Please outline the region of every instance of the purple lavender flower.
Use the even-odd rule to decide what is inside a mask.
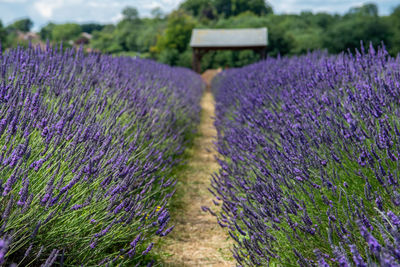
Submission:
[[[24,206],[25,203],[28,197],[29,178],[26,177],[23,181],[23,186],[19,192],[20,198],[17,203],[18,206]]]
[[[55,128],[58,134],[61,135],[62,135],[65,123],[63,119],[62,119],[60,120],[59,120],[55,126]]]
[[[351,253],[352,253],[353,260],[357,267],[365,267],[367,266],[363,259],[359,253],[355,245],[349,245]]]
[[[136,247],[141,237],[141,233],[136,236],[136,237],[130,244],[131,247],[134,248]]]
[[[142,255],[144,255],[148,254],[153,247],[154,245],[153,241],[151,244],[150,242],[150,245],[145,249],[147,250],[143,251]]]
[[[389,218],[391,223],[396,226],[400,225],[400,218],[393,213],[392,211],[388,211],[387,214],[388,218]]]
[[[7,252],[10,241],[6,239],[0,239],[0,264],[3,264],[5,261],[5,256]]]

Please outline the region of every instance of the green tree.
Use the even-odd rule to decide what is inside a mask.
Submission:
[[[82,32],[90,33],[90,34],[94,32],[95,31],[101,31],[104,27],[104,25],[96,23],[85,23],[80,25],[81,27]]]
[[[90,43],[91,47],[96,50],[100,50],[101,52],[108,53],[119,53],[123,51],[123,49],[118,42],[115,37],[115,31],[116,27],[114,25],[110,24],[109,25],[105,25],[103,29],[100,31],[94,31],[93,33],[93,37]]]
[[[6,45],[5,42],[7,33],[6,32],[5,28],[4,28],[1,19],[0,22],[0,45],[3,47],[1,48],[0,49],[4,49],[5,45]]]
[[[187,50],[182,53],[180,53],[176,62],[176,65],[188,68],[191,68],[192,66],[192,50],[193,49],[189,48]]]
[[[372,16],[377,17],[378,15],[378,9],[377,5],[372,3],[367,3],[369,4],[365,4],[360,7],[355,7],[350,9],[347,15],[357,15]]]
[[[42,27],[39,33],[42,40],[53,40],[52,36],[52,32],[54,27],[56,24],[49,22],[48,24]]]
[[[123,19],[126,20],[134,21],[139,19],[139,14],[138,10],[134,7],[128,7],[130,6],[126,7],[122,10]]]
[[[178,60],[179,58],[179,54],[180,54],[178,50],[173,48],[166,48],[168,49],[163,49],[158,55],[158,61],[159,61],[166,64],[173,65],[177,65]]]
[[[214,4],[216,8],[218,14],[225,17],[229,17],[237,15],[244,12],[248,11],[252,12],[257,15],[264,15],[273,13],[272,7],[264,0],[214,0]]]
[[[339,53],[348,49],[352,50],[360,47],[360,41],[367,43],[371,42],[375,47],[383,43],[388,43],[390,36],[390,30],[381,18],[377,16],[378,12],[376,5],[368,4],[361,7],[351,9],[348,13],[343,16],[343,18],[329,28],[326,33],[324,39],[323,46],[327,47],[330,52],[335,53]]]
[[[122,10],[123,18],[117,25],[114,32],[114,38],[116,38],[117,44],[121,47],[123,51],[137,51],[138,49],[137,40],[138,34],[141,29],[141,25],[142,23],[139,17],[139,13],[137,9],[133,7],[127,7]]]
[[[25,18],[16,21],[9,26],[7,26],[11,29],[16,30],[23,32],[29,32],[31,29],[33,25],[33,23],[29,18]]]
[[[181,4],[179,8],[187,12],[193,16],[196,17],[200,18],[215,19],[216,17],[216,9],[212,1],[204,0],[186,0]]]
[[[53,40],[58,42],[63,41],[68,41],[76,39],[82,32],[82,28],[79,24],[71,23],[68,23],[64,24],[58,24],[54,25],[51,31],[51,36]]]
[[[392,55],[397,55],[400,51],[400,5],[398,5],[393,11],[389,17],[388,15],[386,22],[387,28],[389,28],[391,32],[391,37],[390,37],[388,42],[389,46],[389,50]]]
[[[152,18],[156,19],[157,20],[163,19],[165,15],[163,11],[160,7],[156,7],[152,9],[150,13],[151,13]]]
[[[337,15],[329,15],[331,14],[321,12],[314,15],[313,16],[312,20],[314,25],[315,25],[323,29],[326,29],[333,25],[338,20],[339,16]]]
[[[161,53],[163,50],[170,49],[176,49],[180,53],[184,52],[187,48],[191,37],[192,29],[196,26],[196,22],[194,18],[189,15],[181,10],[172,12],[168,17],[167,25],[165,30],[163,34],[158,36],[156,45],[151,50],[157,53]]]
[[[143,24],[140,28],[137,34],[136,40],[137,50],[138,51],[142,53],[146,53],[149,52],[150,47],[154,46],[156,44],[158,35],[162,34],[162,27],[163,29],[165,22],[160,19],[143,19]]]

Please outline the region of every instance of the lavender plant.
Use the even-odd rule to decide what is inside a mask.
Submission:
[[[175,181],[171,174],[198,122],[199,102],[203,87],[200,77],[189,70],[169,67],[152,61],[95,54],[86,55],[81,51],[59,49],[48,46],[45,51],[32,47],[28,49],[16,48],[0,54],[0,232],[0,264],[16,263],[22,266],[38,265],[51,266],[55,264],[95,266],[110,264],[143,264],[157,239],[166,235],[172,230],[168,209],[168,203],[174,191]]]
[[[383,47],[376,51],[372,46],[366,52],[363,47],[354,54],[344,53],[334,57],[318,51],[301,57],[271,59],[239,69],[234,69],[223,72],[212,85],[217,101],[216,114],[216,125],[218,132],[218,150],[221,155],[219,162],[222,169],[212,179],[212,191],[222,211],[216,214],[220,226],[229,228],[229,233],[235,241],[233,255],[240,266],[268,265],[289,266],[400,266],[400,219],[399,168],[400,146],[400,58],[391,58]]]

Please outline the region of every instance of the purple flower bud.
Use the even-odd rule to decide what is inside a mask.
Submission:
[[[390,220],[390,221],[392,224],[397,226],[400,225],[400,218],[393,213],[392,211],[389,211],[388,210],[387,215]]]
[[[40,159],[37,161],[33,162],[30,166],[31,170],[32,168],[36,171],[38,171],[42,166],[45,160],[44,159]]]
[[[11,191],[12,187],[17,180],[14,174],[12,174],[6,182],[2,195],[5,196]]]
[[[304,181],[304,179],[300,176],[295,176],[295,179],[300,182]]]
[[[57,258],[59,251],[60,250],[54,249],[53,249],[48,258],[47,258],[45,263],[40,266],[43,267],[49,267],[53,266],[53,265]]]
[[[124,206],[124,202],[122,202],[114,209],[113,213],[114,211],[114,214],[118,214],[122,209]]]
[[[8,250],[8,245],[9,247],[10,241],[6,239],[1,238],[3,239],[0,239],[0,264],[3,264],[5,261],[5,256]]]
[[[363,259],[359,253],[355,245],[349,245],[350,249],[351,252],[353,256],[353,260],[357,267],[367,267],[367,266]]]
[[[89,245],[91,249],[94,249],[97,245],[97,239],[94,240],[94,241],[89,244],[91,245]]]
[[[62,135],[63,127],[64,129],[64,124],[65,124],[63,119],[60,120],[60,122],[59,120],[55,126],[55,128],[58,134],[61,135]]]
[[[47,123],[47,119],[45,118],[41,118],[43,119],[39,122],[41,123],[38,123],[38,128],[43,129],[46,127]]]
[[[33,245],[31,244],[25,252],[24,257],[24,258],[28,257],[32,249]]]
[[[151,244],[150,242],[150,244],[142,254],[143,255],[144,255],[148,254],[153,247],[154,245],[153,241]]]
[[[46,126],[43,130],[41,134],[42,137],[46,137],[48,135],[49,131],[48,127]]]
[[[72,209],[70,210],[77,210],[83,207],[83,205],[81,204],[76,204],[70,208]]]
[[[17,203],[18,206],[24,206],[26,199],[27,201],[28,196],[29,178],[25,178],[23,181],[23,188],[22,186],[19,192],[20,198],[18,202]]]
[[[136,237],[130,244],[131,247],[134,248],[136,247],[141,237],[141,233],[139,233]]]
[[[161,236],[162,237],[168,235],[174,228],[174,226],[171,226],[171,227],[165,230],[165,232],[161,233],[160,237]]]

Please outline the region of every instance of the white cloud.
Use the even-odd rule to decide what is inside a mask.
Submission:
[[[67,21],[66,20],[79,22],[86,21],[96,21],[104,23],[110,22],[114,23],[122,18],[121,12],[124,7],[131,6],[138,8],[139,14],[142,16],[147,16],[150,14],[150,10],[156,7],[161,7],[165,12],[169,12],[178,6],[183,0],[155,0],[151,1],[147,0],[116,0],[112,1],[108,0],[32,0],[27,5],[31,4],[33,12],[29,12],[32,17],[36,17],[40,16],[43,20],[51,20],[57,22]],[[14,1],[12,0],[0,0],[1,1]],[[27,1],[25,0],[15,0],[18,1]]]
[[[63,0],[36,0],[38,1],[34,1],[33,6],[36,11],[43,17],[47,19],[51,19],[53,16],[55,8],[56,9],[61,8],[65,5],[65,1]]]
[[[113,8],[117,7],[119,8],[125,6],[123,3],[117,2],[113,2],[109,3],[109,2],[98,1],[92,0],[93,1],[88,1],[83,5],[93,8],[101,8],[99,9],[108,8]]]
[[[145,9],[149,9],[149,10],[159,7],[161,8],[160,4],[156,2],[147,2],[149,3],[145,3],[142,7]]]
[[[381,0],[377,1],[365,0],[327,0],[323,1],[317,0],[288,0],[284,1],[280,0],[267,0],[272,6],[275,12],[279,14],[284,13],[299,13],[302,11],[325,12],[330,13],[338,13],[342,14],[347,12],[350,8],[355,7],[361,6],[364,4],[374,2],[380,7],[380,14],[386,14],[390,12],[390,6],[395,6],[395,0]]]
[[[24,3],[28,2],[28,0],[0,0],[0,3]]]
[[[122,13],[120,13],[118,14],[113,17],[112,17],[110,22],[115,23],[116,23],[122,19],[123,17]]]

